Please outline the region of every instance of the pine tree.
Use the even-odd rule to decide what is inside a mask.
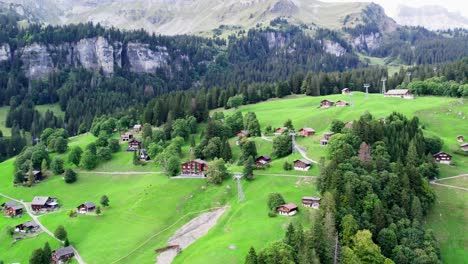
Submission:
[[[100,204],[104,207],[110,206],[109,205],[109,199],[107,195],[103,195],[100,200]]]
[[[54,234],[55,237],[60,240],[63,241],[67,238],[67,233],[63,225],[59,225],[55,231]]]
[[[221,146],[221,158],[227,162],[231,161],[232,157],[232,151],[229,143],[227,139],[225,139]]]
[[[101,212],[101,208],[102,207],[98,206],[97,205],[96,210],[95,212],[97,216],[101,215],[102,211]]]
[[[251,247],[247,256],[246,255],[245,264],[255,264],[259,263],[257,261],[257,255],[255,249],[252,247]]]
[[[252,156],[250,156],[244,163],[243,174],[246,179],[249,180],[249,181],[254,179],[254,174],[253,172],[255,167],[255,163]]]

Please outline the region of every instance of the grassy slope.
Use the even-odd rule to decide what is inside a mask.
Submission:
[[[468,228],[466,224],[468,221],[468,194],[466,191],[451,189],[439,186],[434,186],[438,199],[436,204],[427,217],[426,227],[431,228],[439,241],[443,263],[466,263],[468,256],[467,246],[468,244],[468,238],[466,235],[468,232]],[[462,186],[462,184],[457,184],[455,181],[450,184]]]
[[[405,100],[397,98],[384,98],[378,94],[370,94],[369,99],[365,100],[365,93],[355,92],[353,98],[355,108],[346,107],[325,109],[317,109],[319,102],[325,98],[336,101],[340,99],[349,101],[349,95],[334,95],[323,97],[315,97],[295,96],[286,100],[275,99],[262,103],[241,107],[239,111],[246,112],[251,111],[255,112],[263,130],[268,125],[275,127],[281,126],[287,119],[291,119],[296,129],[303,127],[312,127],[318,132],[315,136],[307,138],[298,138],[298,144],[307,148],[307,152],[310,157],[316,160],[326,155],[326,148],[322,147],[319,143],[323,133],[329,130],[329,125],[335,118],[345,122],[357,119],[368,110],[376,118],[385,117],[395,110],[409,117],[417,115],[425,128],[424,132],[428,135],[436,135],[442,138],[445,142],[443,149],[454,155],[454,160],[456,167],[441,166],[441,176],[445,177],[468,172],[468,158],[453,153],[459,143],[455,142],[458,134],[468,135],[468,129],[465,123],[468,116],[468,104],[464,103],[459,99],[440,97],[419,97],[414,100]]]

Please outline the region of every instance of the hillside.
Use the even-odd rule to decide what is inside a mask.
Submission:
[[[112,26],[124,29],[138,29],[143,28],[151,32],[168,35],[191,34],[211,35],[213,30],[219,28],[225,28],[229,31],[233,30],[254,28],[258,25],[268,25],[270,21],[278,17],[284,17],[298,25],[305,25],[309,27],[323,27],[333,29],[339,29],[344,26],[352,27],[362,24],[367,15],[365,11],[370,5],[374,10],[379,8],[367,3],[328,3],[315,0],[311,1],[305,0],[220,0],[216,1],[204,0],[162,0],[152,1],[138,0],[134,1],[118,0],[94,1],[82,0],[76,1],[66,0],[58,1],[42,0],[40,5],[36,5],[34,0],[4,0],[4,1],[22,5],[24,10],[46,23],[55,24],[65,24],[91,21],[106,26]],[[380,21],[376,19],[372,22],[382,24],[390,24],[394,22],[383,14]]]
[[[204,210],[222,205],[229,205],[228,209],[209,233],[184,251],[175,259],[175,263],[221,263],[232,264],[242,262],[250,247],[262,248],[266,243],[281,239],[289,222],[300,223],[309,228],[316,211],[301,208],[300,214],[292,218],[282,217],[271,218],[267,216],[266,198],[269,192],[280,192],[289,201],[299,202],[302,195],[318,195],[314,177],[300,177],[319,175],[318,167],[314,165],[312,170],[306,173],[282,170],[283,161],[299,158],[298,154],[275,160],[270,168],[254,172],[258,175],[253,182],[243,181],[246,203],[238,203],[235,182],[227,180],[220,186],[209,185],[202,179],[170,179],[163,175],[160,168],[151,163],[144,166],[135,166],[132,162],[132,154],[123,151],[126,143],[122,143],[122,150],[114,154],[111,161],[102,162],[92,171],[79,170],[78,182],[70,185],[65,184],[61,176],[56,175],[31,188],[12,186],[14,158],[0,164],[0,192],[28,202],[36,195],[50,195],[59,198],[62,208],[59,212],[40,216],[40,221],[52,231],[60,224],[64,225],[73,244],[87,263],[149,263],[155,260],[154,249],[165,246],[168,238],[181,226]],[[457,145],[456,135],[466,130],[461,120],[468,115],[467,104],[461,99],[438,97],[419,97],[413,101],[394,98],[384,98],[378,94],[371,94],[366,101],[364,94],[356,92],[354,98],[355,107],[317,109],[318,103],[324,99],[336,100],[341,99],[348,100],[347,96],[339,95],[316,97],[295,96],[239,107],[242,112],[255,111],[263,131],[267,125],[280,126],[290,117],[295,127],[312,126],[318,133],[311,138],[298,139],[298,143],[306,149],[307,155],[315,159],[326,156],[327,148],[317,144],[323,132],[328,131],[332,119],[339,119],[345,122],[355,119],[367,111],[379,118],[388,115],[394,111],[399,111],[408,116],[418,116],[424,126],[425,135],[442,137],[445,143],[443,149],[451,154]],[[48,236],[42,233],[39,237],[23,240],[11,245],[12,239],[6,236],[0,236],[2,258],[7,262],[26,262],[30,253],[46,241],[53,242]],[[85,215],[72,218],[68,217],[68,211],[84,201],[97,201],[103,193],[110,197],[110,207],[104,209],[101,216]],[[454,154],[455,168],[440,164],[443,177],[468,171],[467,158]],[[69,145],[83,147],[97,139],[88,133],[70,139]],[[442,251],[444,260],[464,258],[461,251],[454,256],[446,252],[452,249],[451,241],[443,240]],[[261,138],[254,138],[259,153],[266,154],[272,152],[271,143]],[[0,225],[1,231],[28,218],[18,219],[1,218]],[[449,230],[437,230],[436,235],[459,234],[461,225],[453,225]],[[234,137],[229,140],[232,148],[234,161],[238,159],[240,152]],[[189,143],[185,142],[183,147],[182,160],[189,159]],[[233,171],[242,171],[240,166],[228,166]],[[203,124],[196,135],[197,141],[204,128]],[[447,207],[436,207],[445,215]],[[458,215],[452,217],[453,221],[462,221]],[[229,114],[233,111],[217,109]],[[434,229],[440,226],[431,222]],[[122,236],[123,227],[127,236]],[[130,175],[126,172],[139,172]]]

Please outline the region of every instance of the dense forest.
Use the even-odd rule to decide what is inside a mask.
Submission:
[[[246,258],[246,263],[336,263],[337,258],[342,263],[441,263],[439,249],[431,231],[423,229],[422,222],[424,216],[435,202],[435,193],[429,186],[429,180],[438,176],[438,167],[430,154],[440,150],[441,144],[437,139],[423,137],[417,117],[409,119],[398,113],[394,113],[383,120],[376,120],[369,114],[364,115],[353,123],[352,129],[343,128],[330,139],[328,150],[329,162],[320,164],[322,168],[318,184],[322,197],[320,209],[312,229],[304,231],[301,226],[290,226],[287,230],[284,240],[268,245],[257,254],[253,248]],[[294,260],[289,262],[277,261],[288,258]]]

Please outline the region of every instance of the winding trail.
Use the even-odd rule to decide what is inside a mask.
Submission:
[[[64,242],[55,237],[55,235],[43,225],[42,224],[38,218],[41,216],[36,216],[32,211],[30,204],[30,203],[23,202],[22,200],[18,200],[2,193],[0,193],[0,196],[4,197],[8,199],[16,202],[20,204],[25,207],[27,213],[40,228],[47,234],[62,244],[64,243]],[[79,264],[86,264],[86,263],[82,258],[77,250],[72,245],[73,251],[74,249],[75,258]]]
[[[449,188],[462,190],[467,191],[468,191],[468,188],[467,188],[456,186],[444,184],[438,182],[446,180],[451,179],[463,177],[467,177],[468,175],[468,174],[461,174],[459,175],[453,176],[445,178],[434,180],[430,181],[430,184],[435,185],[441,186]]]
[[[294,149],[298,151],[299,155],[300,153],[302,157],[312,163],[317,164],[318,164],[318,162],[308,157],[306,153],[303,149],[302,146],[298,145],[294,139],[293,143],[294,145]],[[267,137],[262,133],[260,138],[264,140],[269,142],[273,142],[273,140]]]

